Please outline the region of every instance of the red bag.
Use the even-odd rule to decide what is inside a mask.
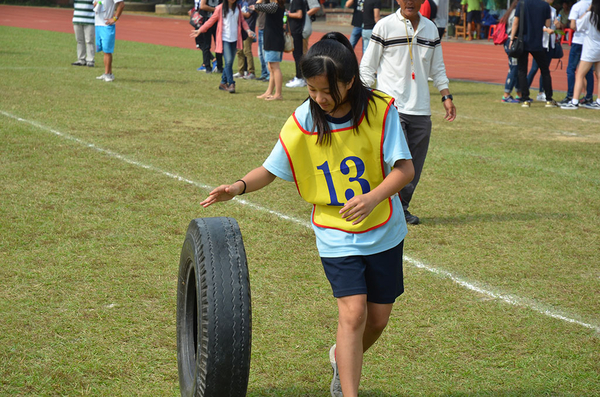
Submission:
[[[192,9],[188,12],[190,16],[190,20],[189,22],[195,29],[199,29],[205,21],[204,22],[204,17],[200,14],[199,10],[195,9]]]
[[[498,23],[495,30],[493,36],[492,34],[493,43],[496,45],[503,45],[508,38],[508,36],[506,32],[506,24],[504,23]]]

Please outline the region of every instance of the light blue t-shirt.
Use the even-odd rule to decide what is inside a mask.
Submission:
[[[370,255],[386,251],[398,245],[404,238],[407,233],[407,227],[400,200],[397,194],[392,197],[392,215],[389,221],[382,226],[364,233],[350,233],[334,229],[313,226],[316,237],[317,248],[321,257],[341,257],[359,255]],[[383,150],[385,175],[389,174],[396,160],[412,159],[401,125],[399,117],[395,107],[391,107],[386,118]],[[267,170],[276,176],[287,181],[294,181],[293,174],[286,154],[279,140],[263,165]],[[308,131],[312,131],[313,123],[308,100],[296,109],[295,115],[302,128]],[[352,120],[337,124],[329,121],[331,130],[352,127]]]

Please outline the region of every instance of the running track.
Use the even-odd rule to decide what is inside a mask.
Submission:
[[[502,47],[491,45],[490,42],[481,43],[450,39],[442,43],[448,78],[453,79],[499,84],[504,84],[507,71],[507,58]],[[194,40],[188,37],[191,29],[186,19],[178,19],[126,14],[118,21],[117,40],[124,40],[184,48],[195,48]],[[44,8],[0,5],[0,25],[61,32],[73,34],[72,19],[72,9]],[[567,91],[566,66],[568,55],[568,46],[564,46],[563,69],[554,70],[556,66],[556,61],[552,62],[551,66],[554,91]],[[348,26],[326,25],[320,23],[315,25],[310,44],[320,39],[326,31],[340,30],[343,32],[348,30]],[[538,73],[532,87],[538,87]],[[283,59],[292,60],[291,54],[285,54]],[[560,100],[564,95],[559,93],[554,98]],[[502,89],[499,87],[497,96],[501,96]],[[360,56],[362,51],[358,49],[356,54]],[[531,97],[535,97],[534,90]],[[256,56],[256,45],[254,49]]]

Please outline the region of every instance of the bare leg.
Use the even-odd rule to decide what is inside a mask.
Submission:
[[[394,304],[378,304],[366,301],[366,295],[353,295],[345,297],[338,298],[339,321],[336,342],[336,359],[343,393],[345,397],[357,397],[361,374],[363,358],[363,353],[369,349],[378,339],[387,325]]]
[[[274,82],[275,88],[275,92],[273,95],[274,99],[281,99],[282,97],[282,74],[280,68],[280,62],[276,62],[272,64],[272,71],[271,78]]]
[[[273,73],[272,62],[268,62],[267,64],[271,77],[269,80],[268,86],[266,92],[261,95],[257,96],[258,99],[264,99],[272,95],[275,83],[273,78],[272,77]]]
[[[346,397],[357,397],[361,374],[363,355],[363,340],[367,317],[367,308],[366,295],[353,295],[337,299],[338,305],[339,316],[336,343],[336,358],[343,395]]]
[[[582,91],[583,91],[585,84],[585,77],[591,68],[593,64],[590,62],[580,61],[577,69],[576,76],[576,80],[573,93],[573,99],[578,100]],[[598,74],[598,71],[595,72]]]
[[[112,62],[113,56],[112,58],[112,53],[104,53],[104,60],[105,70],[105,74],[112,74]]]
[[[363,352],[366,352],[379,338],[387,325],[393,306],[393,304],[379,304],[368,302],[367,305],[367,320],[363,337]]]

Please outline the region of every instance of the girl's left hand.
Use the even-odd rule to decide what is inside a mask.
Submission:
[[[364,194],[362,195],[356,196],[346,202],[342,208],[339,212],[348,222],[355,221],[351,224],[355,225],[363,221],[372,211],[376,207],[378,202],[374,201],[369,194]]]
[[[199,30],[192,30],[191,34],[190,35],[191,38],[195,38],[200,34]]]

